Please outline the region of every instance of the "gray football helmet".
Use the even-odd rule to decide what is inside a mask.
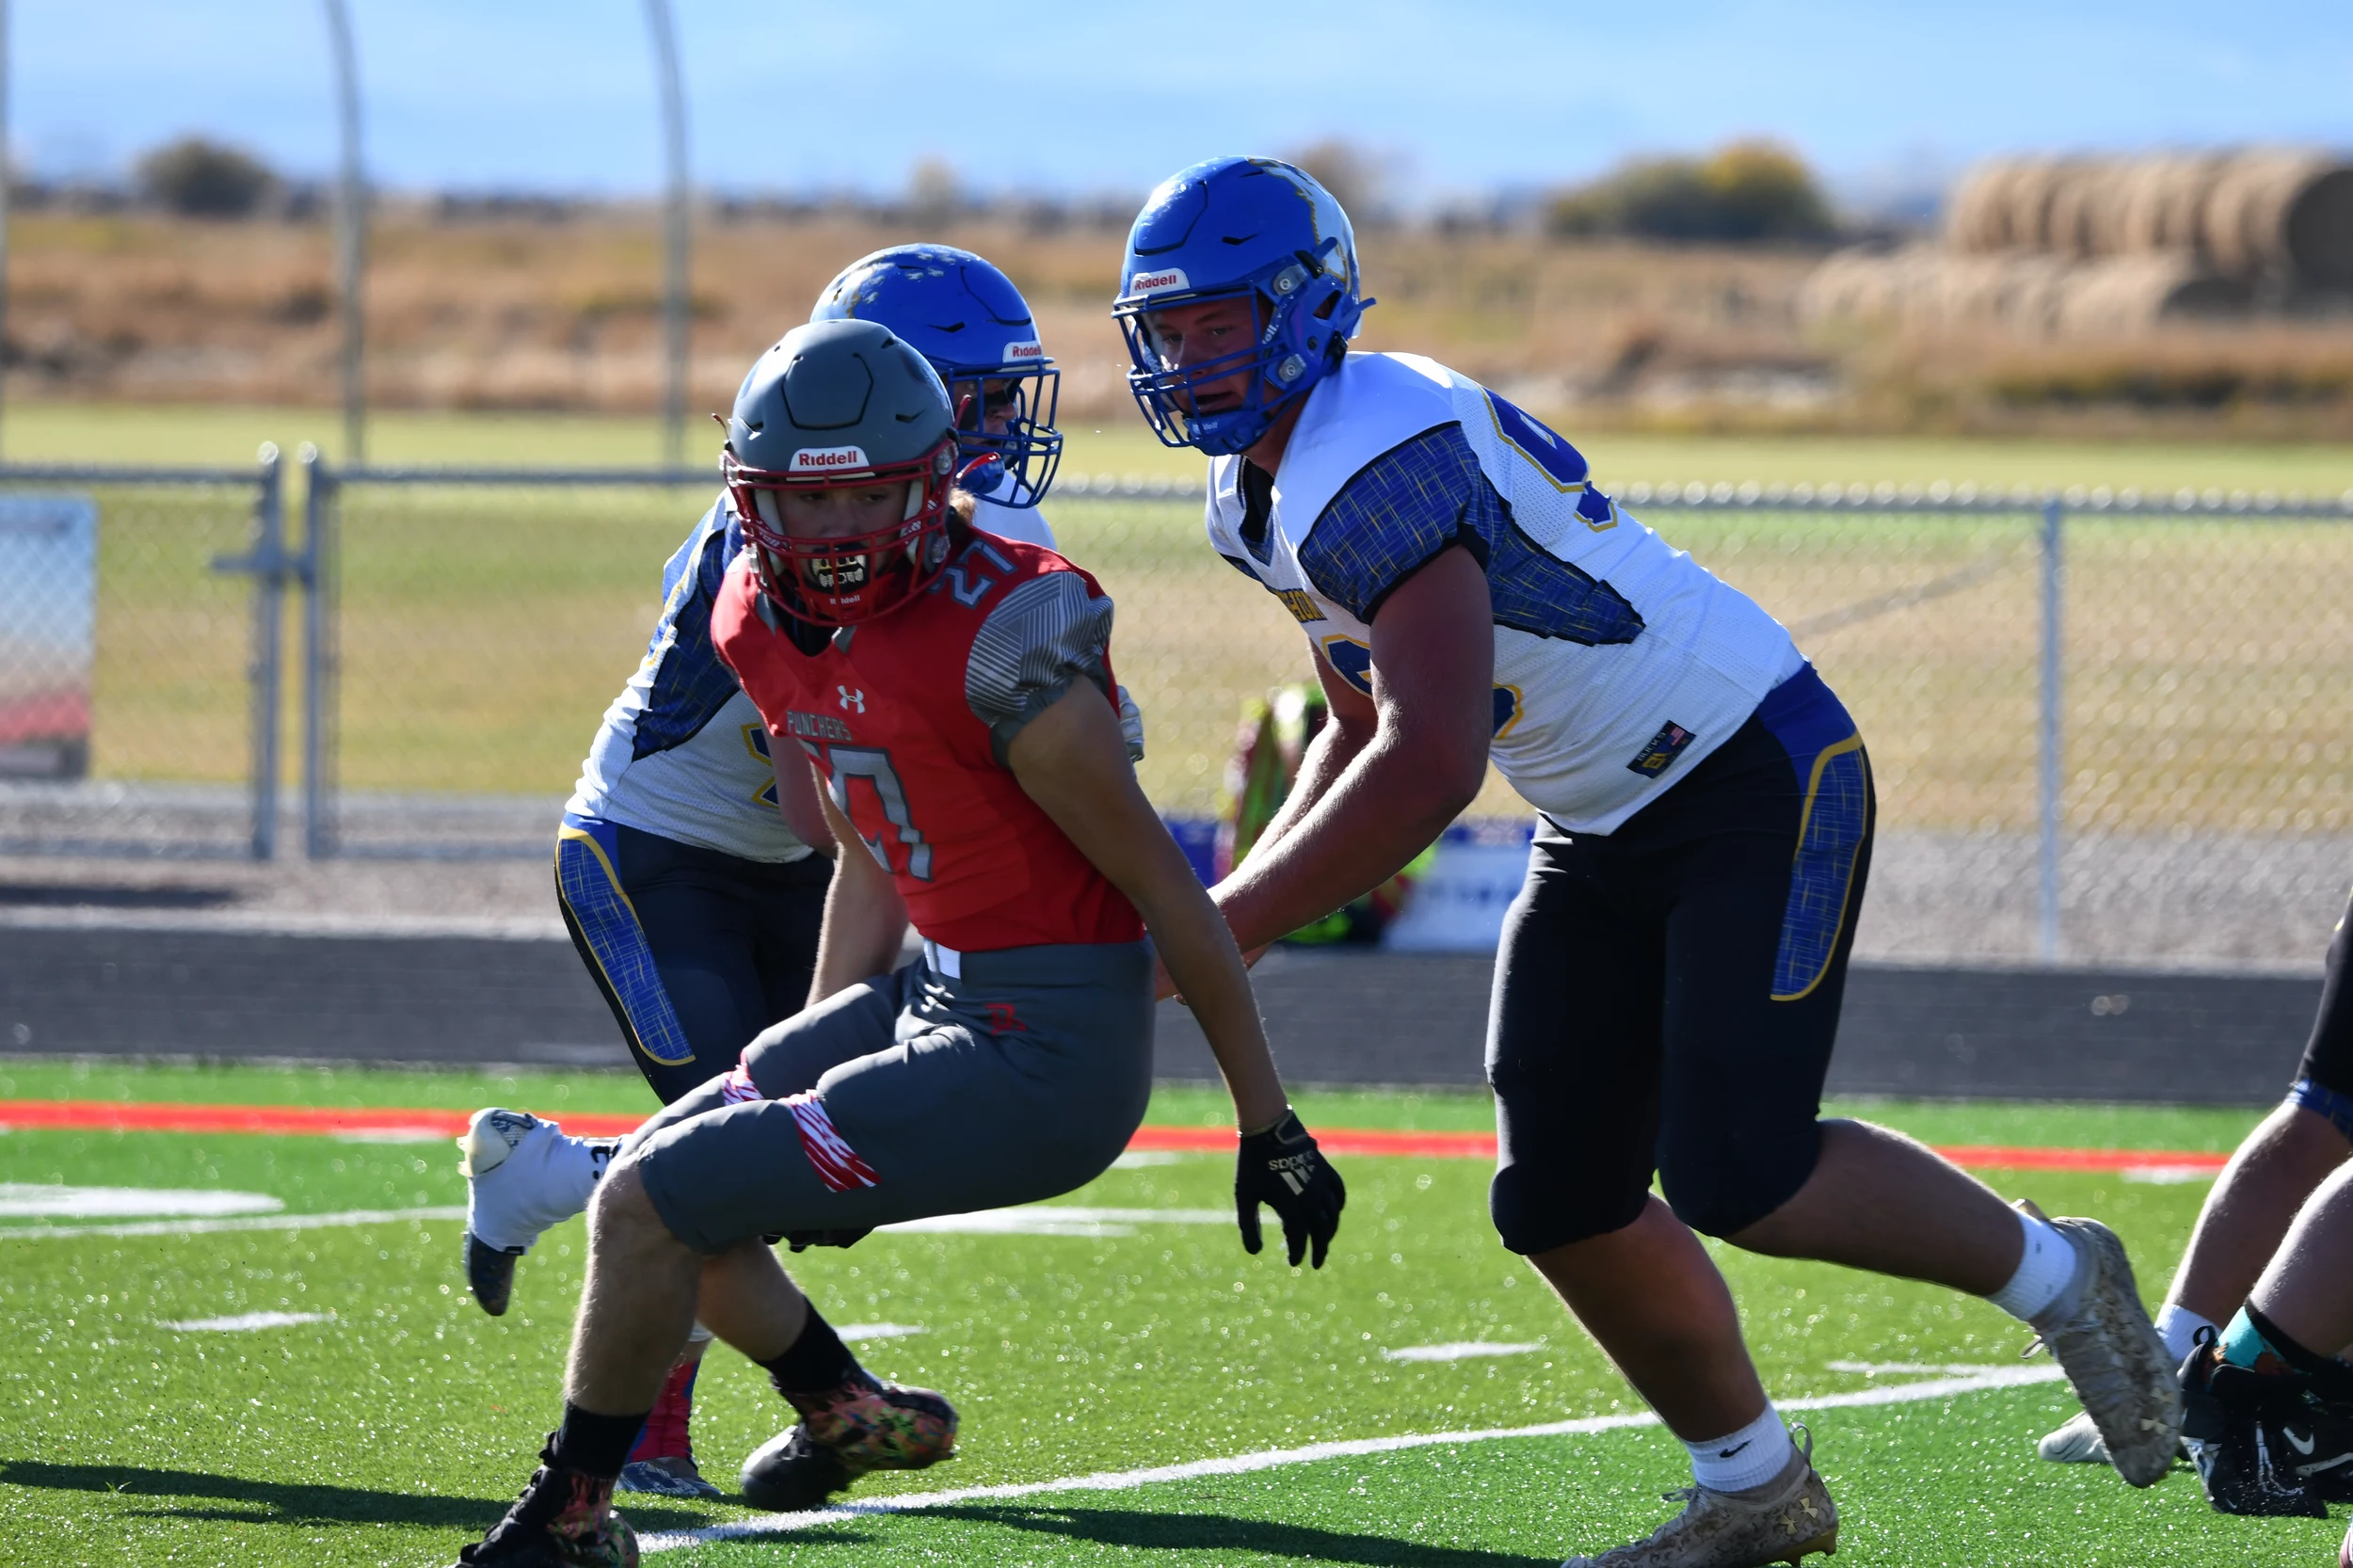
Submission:
[[[935,580],[947,557],[948,500],[958,474],[953,419],[945,388],[926,359],[877,322],[844,319],[811,322],[789,332],[756,362],[738,392],[722,456],[723,477],[735,510],[751,539],[763,588],[778,606],[803,620],[828,627],[856,624],[899,607]],[[882,529],[825,537],[789,526],[789,500],[827,491],[874,492],[904,485],[903,515]]]

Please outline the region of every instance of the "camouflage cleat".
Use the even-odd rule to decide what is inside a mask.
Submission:
[[[777,1512],[802,1512],[823,1507],[828,1498],[872,1470],[920,1470],[952,1456],[959,1417],[939,1393],[863,1379],[846,1385],[820,1407],[804,1412],[802,1422],[757,1451],[744,1463],[740,1492],[747,1505]]]
[[[1748,1494],[1724,1493],[1695,1485],[1663,1495],[1670,1500],[1684,1500],[1686,1509],[1647,1538],[1594,1556],[1569,1558],[1561,1568],[1760,1568],[1772,1563],[1797,1564],[1806,1555],[1835,1553],[1838,1524],[1837,1509],[1811,1463],[1813,1448],[1810,1432],[1800,1427],[1805,1443],[1778,1480]]]
[[[2178,1374],[2137,1293],[2130,1264],[2121,1241],[2106,1226],[2089,1219],[2062,1218],[2046,1222],[2067,1238],[2076,1252],[2075,1273],[2058,1298],[2031,1320],[2040,1345],[2050,1350],[2085,1409],[2114,1467],[2132,1486],[2148,1487],[2166,1476],[2180,1444],[2184,1404]]]
[[[553,1434],[541,1464],[515,1504],[480,1542],[460,1549],[456,1568],[638,1568],[640,1554],[634,1534],[626,1520],[610,1509],[612,1484],[577,1471],[556,1468],[550,1461]]]

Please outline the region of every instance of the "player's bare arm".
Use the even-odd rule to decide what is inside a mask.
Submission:
[[[1256,1130],[1277,1123],[1288,1106],[1233,936],[1136,783],[1116,713],[1095,688],[1076,685],[1021,730],[1008,749],[1007,760],[1019,783],[1091,862],[1137,906],[1168,969],[1186,994],[1225,1077],[1241,1128]]]
[[[793,835],[819,854],[831,857],[838,855],[839,843],[820,802],[820,791],[798,745],[787,738],[771,733],[769,743],[779,813]]]
[[[1371,622],[1375,696],[1347,691],[1348,709],[1332,680],[1334,748],[1317,759],[1328,768],[1354,746],[1321,796],[1288,824],[1273,847],[1254,854],[1213,892],[1240,945],[1255,949],[1338,907],[1392,875],[1430,844],[1470,803],[1483,782],[1488,743],[1487,711],[1494,654],[1487,584],[1480,566],[1465,549],[1453,548],[1439,554],[1392,591]],[[1360,743],[1367,707],[1373,709],[1372,736]]]
[[[1341,679],[1319,648],[1311,646],[1318,680],[1326,696],[1327,720],[1309,744],[1291,789],[1243,862],[1267,854],[1321,802],[1377,734],[1379,711],[1376,702]]]
[[[820,806],[824,821],[836,845],[860,845],[859,850],[837,856],[837,871],[829,888],[809,1005],[813,1006],[845,988],[895,968],[908,924],[907,908],[888,873],[863,847],[859,836],[824,790],[816,786],[806,766],[801,770],[805,785]]]

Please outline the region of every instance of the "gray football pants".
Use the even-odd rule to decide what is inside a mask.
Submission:
[[[712,1254],[755,1238],[808,1231],[860,1230],[912,1219],[1000,1208],[1056,1196],[1094,1179],[1121,1153],[1144,1116],[1151,1087],[1152,951],[1143,943],[1041,946],[958,955],[927,949],[926,959],[852,987],[763,1032],[744,1049],[740,1066],[667,1106],[625,1141],[620,1158],[634,1161],[652,1204],[671,1232],[695,1250]]]

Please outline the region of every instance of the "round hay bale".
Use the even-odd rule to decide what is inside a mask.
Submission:
[[[2228,160],[2217,154],[2172,154],[2135,160],[2126,167],[2119,181],[2120,229],[2116,251],[2121,253],[2204,248],[2203,221],[2208,197]]]
[[[2050,222],[2052,204],[2059,187],[2068,176],[2068,166],[2057,160],[2040,160],[2020,168],[2009,184],[2005,214],[2005,248],[2033,250],[2054,249]]]
[[[2054,327],[2062,334],[2077,336],[2131,336],[2144,332],[2162,320],[2185,316],[2224,314],[2246,309],[2252,296],[2244,282],[2208,273],[2187,250],[2169,250],[2101,258],[2073,267],[2065,278],[2055,303]]]
[[[2289,241],[2290,216],[2309,190],[2319,198],[2305,224],[2323,273],[2343,259],[2327,253],[2340,236],[2337,220],[2344,202],[2343,183],[2327,180],[2338,168],[2326,155],[2309,151],[2263,150],[2246,152],[2232,160],[2211,189],[2206,205],[2204,232],[2208,254],[2217,272],[2240,279],[2301,271]]]
[[[2009,245],[2009,187],[2024,166],[2020,160],[1989,159],[1972,166],[1956,186],[1945,210],[1945,241],[1955,251],[1980,252],[2001,249]]]
[[[2319,170],[2300,186],[2288,202],[2282,226],[2284,248],[2297,280],[2308,286],[2328,289],[2353,289],[2353,167],[2338,164]]]
[[[2061,254],[2082,257],[2103,254],[2113,248],[2113,237],[2120,226],[2112,208],[2119,168],[2108,160],[2073,160],[2060,167],[2053,181],[2044,217],[2045,248]]]

